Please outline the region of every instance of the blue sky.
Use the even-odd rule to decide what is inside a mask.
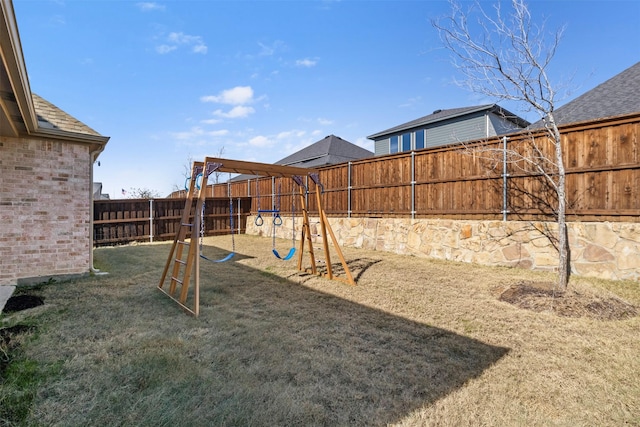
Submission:
[[[431,113],[435,110],[493,103],[452,84],[457,74],[430,21],[449,12],[447,1],[304,0],[292,1],[199,1],[13,0],[31,88],[36,93],[111,139],[94,168],[94,178],[113,199],[121,197],[121,189],[145,188],[164,196],[184,185],[184,170],[189,161],[223,153],[222,157],[272,163],[331,134],[373,151],[373,144],[366,136]],[[563,89],[563,104],[640,61],[640,1],[554,1],[532,0],[529,4],[535,21],[552,29],[567,26],[552,68],[553,77]],[[530,120],[538,120],[512,105],[502,105]]]

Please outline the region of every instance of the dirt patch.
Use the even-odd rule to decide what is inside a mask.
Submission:
[[[637,316],[638,308],[626,302],[614,297],[603,298],[598,296],[582,294],[572,290],[568,290],[563,293],[554,289],[554,284],[549,282],[521,282],[509,287],[500,294],[499,300],[507,302],[521,308],[538,312],[550,311],[560,316],[569,317],[586,317],[601,320],[620,320]]]
[[[14,296],[8,299],[6,303],[3,311],[6,313],[16,312],[36,307],[44,304],[44,300],[40,297],[32,295],[28,295],[20,295]]]

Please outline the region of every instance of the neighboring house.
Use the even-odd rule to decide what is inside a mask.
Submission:
[[[0,0],[0,113],[0,250],[0,285],[7,285],[43,281],[50,278],[71,277],[89,273],[92,268],[93,163],[104,149],[109,139],[75,119],[52,104],[31,92],[12,2],[8,0]]]
[[[309,168],[316,168],[322,166],[343,163],[368,157],[372,157],[374,153],[334,135],[329,135],[323,139],[304,148],[276,162],[275,164]]]
[[[93,199],[96,200],[110,200],[110,197],[108,193],[102,193],[102,190],[103,186],[101,182],[94,182],[93,185]]]
[[[280,165],[293,166],[307,168],[316,168],[322,166],[348,162],[374,156],[372,152],[334,135],[330,135],[274,163]],[[232,178],[231,181],[238,181],[255,178],[255,176],[243,174]]]
[[[559,126],[563,125],[596,120],[640,112],[640,61],[634,65],[580,96],[558,108],[554,112],[555,121]],[[530,129],[537,129],[543,127],[543,120],[531,124]]]
[[[502,108],[496,104],[441,110],[436,110],[431,114],[368,136],[374,143],[376,156],[453,144],[461,142],[475,140],[512,133],[528,126],[529,122]]]

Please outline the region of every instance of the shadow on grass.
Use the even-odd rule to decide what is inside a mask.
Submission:
[[[29,411],[30,420],[45,425],[269,425],[384,425],[401,421],[413,411],[430,404],[464,386],[502,358],[508,350],[322,292],[266,271],[277,262],[259,254],[263,248],[252,248],[224,263],[201,263],[201,313],[197,320],[183,313],[180,307],[156,289],[169,249],[168,244],[100,249],[95,255],[111,274],[48,288],[44,291],[51,306],[43,331],[30,345],[40,364],[56,366],[63,361],[65,366],[55,379],[38,385],[38,398]],[[384,260],[361,259],[357,262],[364,270],[376,263],[383,266]],[[350,287],[349,297],[357,302],[360,287]],[[319,279],[328,287],[348,285]],[[399,283],[396,292],[404,292]]]
[[[216,270],[208,269],[201,277],[201,321],[216,332],[222,352],[206,356],[210,365],[223,374],[224,382],[212,385],[217,396],[236,396],[237,402],[211,406],[212,419],[229,421],[233,424],[291,423],[330,425],[384,425],[397,422],[414,410],[434,402],[475,378],[505,355],[509,349],[494,346],[445,330],[412,321],[386,312],[361,305],[284,280],[275,281],[267,279],[260,271],[238,264],[229,264]],[[326,286],[345,286],[328,280]],[[372,265],[360,259],[363,268]]]

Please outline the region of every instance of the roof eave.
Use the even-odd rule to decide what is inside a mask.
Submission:
[[[31,136],[55,139],[61,139],[69,142],[73,142],[81,144],[88,144],[92,146],[92,151],[103,148],[111,138],[107,136],[84,134],[65,131],[57,129],[52,129],[40,128],[36,131],[31,133]]]
[[[1,49],[4,54],[2,57],[16,101],[26,128],[28,133],[36,132],[38,128],[37,117],[33,103],[31,94],[29,81],[27,73],[14,11],[11,1],[0,0],[0,39]]]

